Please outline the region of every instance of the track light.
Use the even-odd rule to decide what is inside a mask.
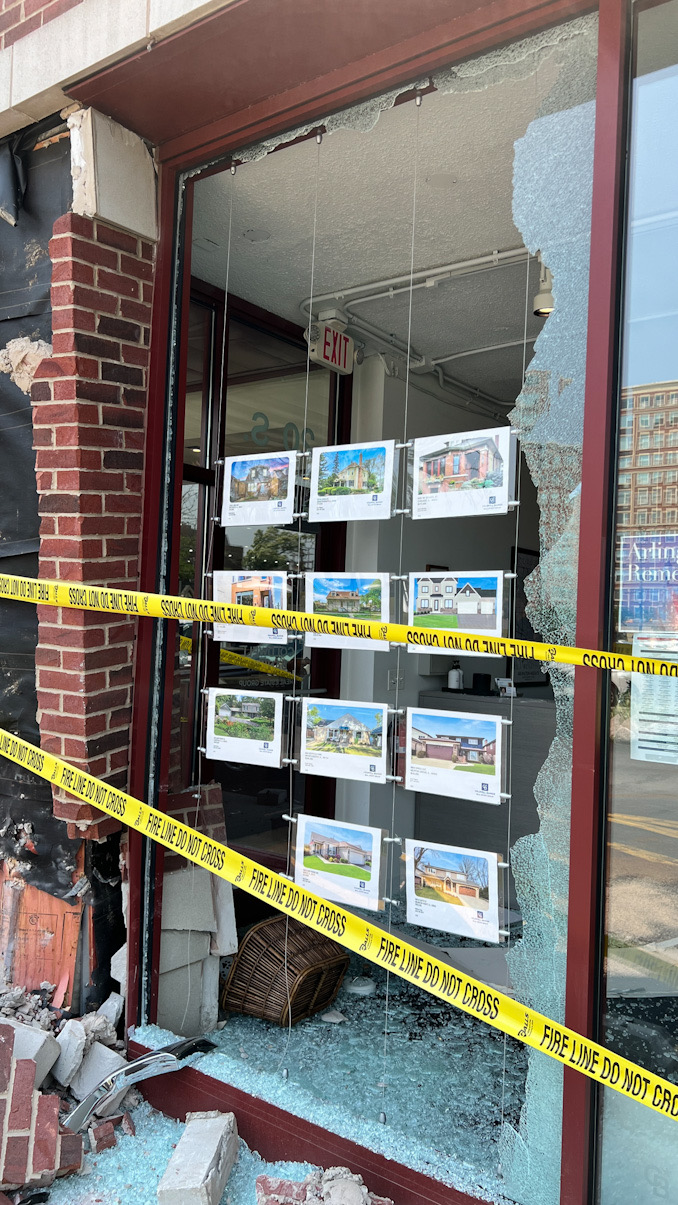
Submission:
[[[550,269],[544,265],[540,256],[540,269],[539,290],[533,301],[533,312],[535,316],[546,317],[554,311],[554,300],[552,292],[552,287],[553,281]]]

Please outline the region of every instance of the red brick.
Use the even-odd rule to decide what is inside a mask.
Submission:
[[[106,290],[113,293],[117,296],[135,299],[140,297],[140,283],[136,280],[117,272],[110,271],[104,268],[97,268],[97,285],[100,290]],[[100,309],[106,309],[102,305]]]
[[[60,469],[74,468],[101,469],[101,451],[81,447],[67,446],[38,451],[36,455],[36,469]]]
[[[120,395],[120,389],[118,385],[114,384],[106,383],[96,380],[88,380],[86,381],[77,381],[75,387],[75,395],[79,398],[83,398],[92,401],[111,404],[119,401]]]
[[[138,324],[105,315],[100,315],[97,324],[97,329],[100,334],[108,336],[130,343],[138,344],[141,336],[141,328]]]
[[[145,260],[123,254],[120,256],[120,271],[131,276],[150,282],[153,278],[153,267],[151,263]]]
[[[74,233],[90,239],[94,238],[94,225],[93,220],[71,212],[69,212],[56,219],[53,226],[53,236]]]
[[[62,654],[58,648],[51,648],[38,645],[35,652],[35,662],[37,667],[50,667],[55,668],[61,666],[61,660]]]
[[[53,2],[47,5],[43,12],[43,25],[81,3],[83,0],[53,0]]]
[[[121,346],[119,342],[93,335],[82,333],[76,333],[75,340],[77,350],[87,355],[95,356],[100,359],[120,358]]]
[[[61,710],[62,696],[59,694],[55,694],[41,690],[39,684],[39,672],[36,681],[37,679],[38,688],[37,692],[38,706],[41,711],[58,712]]]
[[[52,535],[56,534],[56,518],[53,516],[42,516],[40,522],[40,537]]]
[[[11,10],[0,14],[0,33],[1,33],[15,25],[20,21],[20,14],[15,10]]]
[[[67,259],[53,264],[51,276],[52,285],[69,281],[76,281],[82,284],[92,286],[94,282],[94,270],[90,265]],[[54,345],[54,350],[59,351],[58,347]]]
[[[100,513],[102,509],[102,499],[100,495],[70,495],[59,493],[42,495],[40,502],[40,510],[49,513],[77,514],[81,512]]]
[[[47,381],[34,380],[31,387],[31,401],[34,403],[39,402],[50,401],[52,396],[50,383]]]
[[[122,317],[131,319],[140,323],[149,324],[151,319],[151,306],[124,298],[122,298],[120,304],[120,312]]]
[[[58,1174],[62,1175],[72,1171],[78,1171],[81,1165],[83,1149],[81,1135],[69,1133],[61,1133],[59,1139],[59,1153]]]
[[[76,381],[72,378],[70,379],[66,378],[55,380],[53,386],[54,396],[55,400],[74,401],[76,397]]]
[[[122,447],[124,442],[124,434],[121,430],[113,429],[107,425],[103,427],[81,429],[81,447],[86,448],[111,448]],[[95,454],[100,456],[100,452]]]
[[[151,260],[154,258],[155,250],[155,245],[151,243],[142,240],[141,245],[140,253],[142,257],[147,260]]]
[[[99,516],[65,516],[59,519],[59,534],[99,535],[99,536],[127,534],[125,524],[125,518],[121,516],[111,516],[106,518]],[[62,530],[62,524],[72,524],[77,525],[73,531],[66,527]]]
[[[64,618],[63,626],[51,626],[41,623],[39,630],[40,645],[52,645],[90,649],[104,647],[106,639],[106,630],[98,626],[69,626]],[[54,609],[50,608],[53,617]]]
[[[145,408],[147,399],[145,391],[137,389],[124,388],[122,392],[123,396],[123,400],[126,405],[137,408]]]
[[[42,732],[40,741],[41,749],[54,755],[62,757],[65,756],[63,748],[63,741],[61,737],[49,735]]]
[[[141,470],[143,467],[143,454],[138,452],[119,450],[110,450],[103,453],[103,463],[104,469],[137,469]],[[106,488],[114,489],[113,484],[109,487],[107,482]],[[122,486],[122,480],[119,488]]]
[[[35,1082],[36,1065],[32,1059],[16,1059],[9,1116],[7,1125],[8,1131],[21,1131],[29,1129],[31,1124],[33,1091]]]
[[[102,221],[97,221],[96,236],[97,242],[105,244],[119,249],[128,253],[135,254],[137,250],[137,241],[136,237],[106,225]]]
[[[142,286],[142,298],[144,301],[151,302],[153,298],[153,285],[150,283],[144,282]]]
[[[122,359],[125,364],[139,365],[142,368],[147,368],[149,360],[149,352],[147,348],[133,345],[122,345]]]
[[[107,818],[97,823],[89,825],[85,832],[79,831],[75,825],[67,825],[67,833],[70,839],[80,839],[84,836],[89,840],[103,842],[106,838],[112,834],[122,830],[122,826],[120,822],[111,818]]]
[[[124,480],[120,473],[93,472],[82,470],[66,470],[62,473],[57,473],[58,488],[66,490],[97,491],[116,490],[124,488]],[[106,456],[125,454],[107,450],[104,454],[104,467],[106,467]]]
[[[139,428],[143,428],[144,424],[144,415],[135,409],[133,410],[123,406],[115,409],[109,406],[102,407],[102,422],[114,426],[118,426]]]
[[[144,383],[143,371],[138,367],[105,361],[101,365],[101,378],[105,381],[117,382],[124,385],[137,386],[142,386]]]
[[[43,404],[35,411],[34,422],[43,425],[62,425],[67,423],[93,425],[97,425],[99,420],[99,413],[97,407],[93,405],[80,405],[75,402],[65,405],[56,403],[50,404]]]
[[[6,1185],[12,1185],[21,1186],[26,1182],[27,1174],[29,1136],[14,1136],[10,1135],[7,1139],[4,1164],[1,1176]]]
[[[33,433],[33,445],[34,449],[51,447],[53,444],[53,431],[46,427],[44,428],[34,428]]]
[[[70,298],[64,292],[64,300],[52,301],[52,305],[66,305],[70,304],[99,312],[115,313],[117,306],[117,297],[102,293],[98,290],[90,290],[83,286],[77,284],[70,287]],[[101,288],[101,274],[106,275],[105,270],[97,269],[99,279],[98,284]],[[59,286],[65,290],[70,286]]]
[[[42,23],[42,13],[36,13],[32,17],[4,33],[4,47],[6,48],[12,45],[18,40],[26,36],[30,33],[39,28]]]
[[[128,430],[124,432],[124,443],[125,449],[132,449],[143,450],[145,446],[145,435],[143,430]]]
[[[41,493],[52,489],[53,485],[52,474],[48,472],[37,473],[36,481],[38,492]]]
[[[32,1156],[32,1171],[34,1175],[41,1172],[54,1170],[57,1163],[57,1151],[59,1131],[59,1097],[55,1095],[48,1095],[44,1094],[39,1097],[37,1105],[37,1115],[34,1133],[34,1144]]]
[[[69,236],[53,240],[49,247],[50,255],[53,260],[66,257],[74,261],[82,261],[88,265],[99,266],[117,270],[119,263],[119,257],[116,251],[99,245],[93,241],[85,241],[81,238]]]
[[[117,1142],[114,1126],[111,1121],[106,1121],[91,1127],[89,1131],[90,1143],[93,1152],[98,1153],[103,1150],[114,1147]]]
[[[55,309],[53,304],[52,315],[52,330],[71,329],[94,332],[96,323],[95,314],[83,309],[76,309],[69,305]]]
[[[0,1024],[0,1092],[5,1092],[8,1088],[10,1076],[14,1041],[14,1028],[5,1024]]]

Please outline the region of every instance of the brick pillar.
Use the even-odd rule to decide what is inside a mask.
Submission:
[[[70,213],[56,220],[49,248],[52,263],[53,355],[40,363],[32,388],[34,440],[41,525],[39,575],[47,579],[137,589],[154,246],[132,234]],[[135,623],[124,616],[39,606],[39,630],[36,669],[41,746],[124,790],[128,775]],[[54,814],[68,822],[69,835],[100,839],[120,827],[117,821],[64,794],[54,795]]]

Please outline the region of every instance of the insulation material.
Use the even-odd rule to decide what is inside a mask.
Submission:
[[[77,898],[71,903],[40,890],[18,877],[12,877],[6,862],[0,865],[1,910],[0,915],[0,987],[18,983],[29,990],[38,988],[45,982],[56,984],[65,1007],[71,1006],[82,906],[82,901]]]

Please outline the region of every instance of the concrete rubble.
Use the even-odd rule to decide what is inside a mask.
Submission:
[[[83,1154],[83,1137],[66,1129],[64,1123],[75,1102],[84,1098],[103,1078],[127,1064],[117,1030],[124,1007],[123,997],[114,991],[98,1010],[79,1018],[52,1004],[57,988],[46,981],[32,991],[15,985],[0,992],[0,1191],[50,1184],[56,1177],[81,1168]],[[126,1134],[134,1135],[134,1122],[121,1108],[123,1098],[127,1098],[124,1108],[136,1105],[141,1098],[135,1089],[125,1089],[101,1109],[90,1125],[88,1137],[91,1150],[97,1152],[116,1144],[115,1126],[121,1126]]]
[[[346,1167],[333,1167],[324,1171],[318,1170],[311,1173],[302,1181],[279,1179],[264,1175],[257,1177],[256,1184],[257,1205],[297,1205],[301,1203],[308,1205],[393,1205],[392,1200],[369,1191],[360,1175],[352,1173]]]
[[[219,1205],[227,1181],[238,1155],[238,1133],[234,1113],[221,1114],[217,1111],[188,1113],[184,1132],[171,1158],[157,1189],[158,1205]]]

